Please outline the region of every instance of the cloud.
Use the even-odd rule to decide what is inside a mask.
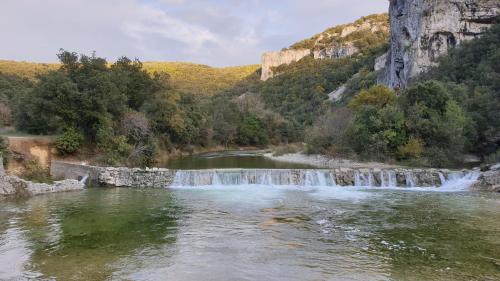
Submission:
[[[28,60],[49,62],[56,59],[55,54],[59,48],[85,53],[89,53],[94,50],[100,55],[112,60],[123,55],[149,60],[189,61],[219,66],[258,63],[262,52],[269,50],[278,50],[304,38],[309,37],[332,25],[349,22],[367,14],[387,10],[387,1],[345,0],[318,0],[313,2],[301,0],[100,0],[47,0],[43,1],[21,0],[2,0],[2,7],[0,11],[0,35],[2,39],[0,46],[0,59]]]

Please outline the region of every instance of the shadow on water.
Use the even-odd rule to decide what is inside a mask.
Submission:
[[[111,277],[116,263],[123,257],[162,245],[176,243],[177,222],[181,213],[170,193],[164,190],[102,189],[90,189],[85,192],[36,197],[18,204],[18,226],[31,254],[25,265],[25,277],[30,274],[34,277],[53,278],[60,280],[105,280]]]

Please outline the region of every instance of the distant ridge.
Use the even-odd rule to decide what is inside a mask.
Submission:
[[[227,67],[212,67],[207,65],[184,62],[159,62],[150,61],[142,63],[145,70],[151,73],[158,72],[165,72],[170,75],[173,86],[181,91],[191,93],[197,95],[213,95],[222,91],[229,89],[239,81],[257,71],[260,65],[251,65]],[[0,60],[0,73],[15,75],[31,80],[36,80],[37,75],[43,74],[49,71],[58,69],[59,63],[42,63],[24,62],[8,60]]]

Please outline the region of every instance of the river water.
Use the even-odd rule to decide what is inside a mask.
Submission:
[[[0,206],[0,280],[21,280],[32,278],[39,280],[500,280],[500,196],[496,194],[484,194],[464,192],[430,192],[326,187],[306,188],[258,186],[225,186],[217,187],[178,188],[161,190],[110,189],[92,188],[82,192],[46,195],[18,201],[3,201]]]
[[[302,164],[281,162],[272,160],[262,156],[261,151],[228,151],[224,152],[219,152],[207,153],[173,159],[161,165],[170,169],[214,169],[237,168],[242,168],[251,169],[255,168],[264,169],[302,169],[315,168],[309,165]]]

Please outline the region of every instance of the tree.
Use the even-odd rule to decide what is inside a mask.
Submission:
[[[243,119],[240,124],[238,128],[238,135],[237,140],[239,144],[244,145],[264,145],[268,143],[268,138],[266,133],[262,126],[261,122],[258,118],[254,116],[250,116]]]
[[[60,154],[64,155],[67,154],[71,154],[77,151],[81,146],[84,140],[84,136],[79,132],[73,128],[68,128],[65,133],[57,138],[55,144],[56,148]]]
[[[363,90],[350,101],[349,106],[352,110],[358,111],[367,106],[372,106],[378,109],[384,108],[386,106],[391,106],[395,104],[397,97],[394,91],[385,86],[381,85],[376,85],[367,90]]]

